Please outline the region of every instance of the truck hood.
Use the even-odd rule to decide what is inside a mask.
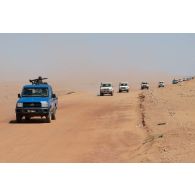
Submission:
[[[36,102],[47,101],[48,102],[49,101],[49,97],[22,97],[16,102],[19,103],[32,102]]]
[[[129,86],[119,86],[119,88],[129,88]]]
[[[103,90],[107,89],[112,90],[112,87],[102,87],[99,89]]]

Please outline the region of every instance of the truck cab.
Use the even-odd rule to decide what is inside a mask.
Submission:
[[[180,82],[176,79],[173,79],[172,84],[178,84]]]
[[[149,89],[149,85],[148,82],[142,82],[141,85],[141,90],[147,89],[148,90]]]
[[[165,86],[165,85],[164,81],[160,81],[158,85],[159,88],[164,88]]]
[[[37,81],[33,80],[34,82],[33,81],[31,85],[25,85],[22,90],[21,94],[18,94],[18,98],[19,98],[16,104],[16,110],[15,108],[16,116],[16,122],[20,123],[22,120],[24,116],[25,120],[29,120],[33,117],[41,117],[41,118],[45,117],[47,123],[50,123],[51,121],[56,119],[56,113],[58,105],[58,100],[57,96],[53,93],[52,87],[48,84],[44,83],[37,79]]]
[[[123,92],[127,92],[128,94],[129,90],[129,87],[128,82],[120,82],[119,85],[119,93]]]
[[[112,84],[113,83],[101,83],[100,88],[100,96],[105,96],[103,95],[108,94],[112,96],[114,95],[114,90]]]

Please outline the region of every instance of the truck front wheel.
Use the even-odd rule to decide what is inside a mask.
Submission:
[[[49,113],[46,117],[46,123],[51,123],[51,113]]]
[[[56,120],[56,111],[54,111],[51,116],[52,121],[53,120]]]
[[[21,116],[17,114],[16,115],[16,121],[17,123],[21,123],[22,120],[22,116]]]

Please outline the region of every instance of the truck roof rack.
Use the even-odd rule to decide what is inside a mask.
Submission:
[[[49,78],[42,78],[40,75],[37,79],[29,80],[30,83],[32,83],[32,85],[47,84],[47,82],[43,82],[43,80],[47,80]]]

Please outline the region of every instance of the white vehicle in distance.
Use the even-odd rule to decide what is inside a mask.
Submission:
[[[120,82],[119,85],[119,93],[124,92],[124,91],[128,93],[129,91],[129,87],[128,82]]]
[[[149,85],[148,82],[142,82],[141,85],[141,90],[147,89],[148,90],[149,89]]]
[[[103,96],[108,94],[112,96],[114,95],[114,91],[112,83],[101,83],[100,90],[100,96]]]
[[[179,82],[179,80],[175,79],[173,79],[172,84],[178,84]]]
[[[165,86],[165,85],[164,81],[160,81],[158,85],[159,88],[164,88]]]

